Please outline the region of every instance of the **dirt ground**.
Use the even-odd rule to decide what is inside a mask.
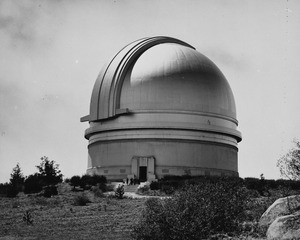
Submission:
[[[84,206],[75,206],[74,201],[75,197],[81,195],[83,192],[73,192],[68,189],[59,189],[59,195],[51,198],[46,198],[35,195],[25,195],[21,193],[17,198],[12,199],[0,197],[0,240],[6,239],[10,240],[15,239],[92,239],[131,239],[130,234],[133,225],[137,222],[146,199],[145,198],[133,199],[123,199],[119,200],[114,198],[108,197],[101,198],[95,197],[93,193],[89,191],[84,191],[92,202]],[[32,224],[23,220],[24,215],[26,219],[26,211],[31,215],[27,219],[32,220]]]

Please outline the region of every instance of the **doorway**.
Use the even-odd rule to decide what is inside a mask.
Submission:
[[[139,169],[139,178],[140,182],[144,182],[147,181],[147,167],[145,166],[140,166]]]
[[[155,160],[154,156],[133,156],[131,162],[131,173],[130,178],[133,177],[137,177],[140,181],[144,182],[150,179],[150,180],[155,179]]]

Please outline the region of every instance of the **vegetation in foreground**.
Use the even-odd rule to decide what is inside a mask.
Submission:
[[[265,210],[278,198],[300,193],[298,164],[296,160],[300,158],[299,149],[294,149],[278,161],[281,173],[291,180],[265,180],[262,174],[260,179],[252,178],[241,179],[241,178],[174,176],[167,176],[159,181],[145,185],[138,190],[138,194],[152,195],[156,198],[130,199],[124,197],[124,188],[121,184],[115,189],[115,195],[103,195],[108,189],[112,190],[103,176],[75,176],[62,183],[62,175],[57,165],[46,157],[41,158],[42,162],[37,168],[37,173],[24,177],[18,164],[13,170],[9,184],[0,184],[0,237],[22,239],[123,239],[246,239],[265,239],[265,229],[258,228],[258,221]],[[281,167],[289,164],[288,168]],[[157,198],[160,194],[164,198]]]
[[[144,210],[138,225],[134,226],[133,237],[136,239],[228,239],[264,239],[266,230],[259,227],[258,223],[261,216],[268,207],[278,198],[299,193],[299,188],[292,190],[288,187],[269,188],[268,181],[264,179],[249,179],[253,182],[259,183],[252,189],[247,188],[244,179],[234,178],[191,178],[187,181],[179,180],[174,182],[174,177],[169,176],[168,179],[172,177],[172,188],[179,186],[179,191],[176,191],[171,197],[163,199],[153,198],[146,201]],[[292,182],[284,181],[285,185]],[[165,185],[161,181],[160,185]],[[283,183],[280,180],[278,184]],[[186,184],[181,186],[182,182]],[[167,181],[168,185],[171,182]]]
[[[224,179],[218,183],[202,183],[190,184],[179,190],[169,197],[162,198],[154,197],[130,199],[125,196],[121,199],[114,195],[104,195],[96,186],[88,190],[76,191],[67,183],[58,183],[58,195],[47,198],[40,194],[27,194],[21,193],[15,198],[0,197],[0,237],[8,237],[38,239],[162,239],[231,239],[264,239],[264,233],[258,227],[257,223],[261,215],[272,203],[276,199],[283,196],[281,189],[270,190],[271,196],[263,197],[255,190],[246,189],[240,181],[225,182]],[[288,195],[298,192],[289,190]]]
[[[58,195],[48,198],[34,194],[25,195],[21,193],[15,198],[0,197],[0,237],[6,237],[9,239],[70,239],[131,239],[131,230],[133,225],[137,224],[139,218],[144,205],[145,199],[132,199],[124,198],[120,200],[112,196],[102,197],[95,196],[94,192],[90,190],[86,190],[81,192],[72,191],[72,187],[65,183],[58,184]]]

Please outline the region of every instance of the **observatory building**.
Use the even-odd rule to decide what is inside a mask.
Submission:
[[[89,115],[81,118],[81,122],[88,121],[90,126],[85,132],[85,137],[88,141],[88,166],[87,173],[104,175],[109,179],[121,179],[135,177],[142,181],[160,178],[166,175],[199,175],[238,176],[238,149],[237,145],[241,140],[241,133],[237,131],[236,108],[233,94],[228,82],[222,73],[214,63],[190,45],[180,40],[168,37],[152,37],[138,40],[124,47],[104,66],[97,79],[92,92]]]

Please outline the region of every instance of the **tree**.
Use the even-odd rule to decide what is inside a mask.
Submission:
[[[41,158],[42,163],[41,161],[40,165],[36,166],[39,171],[39,175],[42,181],[42,185],[45,186],[50,185],[54,185],[63,181],[62,180],[63,175],[62,175],[60,170],[59,169],[59,165],[54,162],[53,160],[49,160],[48,157],[45,156]]]
[[[296,139],[293,140],[295,147],[289,150],[289,152],[280,158],[277,162],[277,168],[278,166],[282,177],[289,178],[287,179],[294,180],[300,180],[300,141]]]
[[[16,167],[14,167],[11,174],[10,183],[14,189],[15,188],[18,191],[22,191],[22,190],[24,183],[25,178],[24,177],[21,170],[19,163],[17,163]]]
[[[32,174],[26,177],[24,184],[24,193],[28,194],[31,193],[37,193],[41,191],[43,186],[41,180],[41,178],[38,173],[34,173],[36,174]]]
[[[75,189],[75,187],[80,185],[81,183],[81,177],[77,175],[76,175],[72,177],[71,177],[70,181],[70,185],[74,187],[72,188]]]

